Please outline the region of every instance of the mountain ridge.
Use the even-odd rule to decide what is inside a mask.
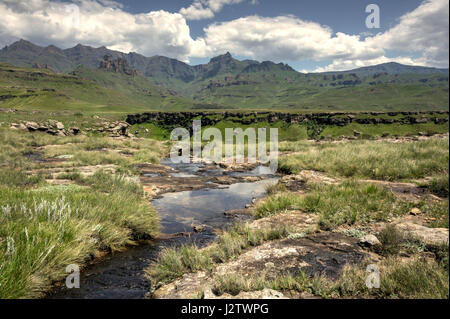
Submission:
[[[61,49],[53,45],[42,47],[22,39],[0,49],[0,61],[18,66],[31,67],[34,63],[39,63],[46,55],[63,56],[67,59],[66,65],[53,65],[46,63],[56,71],[64,73],[72,71],[80,64],[88,68],[96,68],[106,54],[113,59],[121,58],[127,60],[131,67],[140,71],[146,76],[150,77],[154,74],[163,71],[172,76],[178,76],[176,71],[180,72],[179,78],[188,82],[221,74],[234,69],[241,71],[246,68],[246,72],[267,70],[268,65],[287,71],[291,71],[302,74],[331,74],[354,73],[368,75],[384,72],[391,74],[397,74],[414,73],[419,74],[442,73],[449,73],[449,68],[439,68],[407,65],[391,62],[341,71],[336,71],[301,73],[284,63],[277,63],[270,61],[241,60],[234,59],[229,52],[211,58],[207,64],[191,65],[173,58],[158,55],[147,57],[135,52],[125,53],[109,49],[104,46],[96,48],[80,44],[71,48]],[[230,67],[224,69],[213,67],[218,64]],[[164,67],[157,68],[155,64],[164,64]]]
[[[113,61],[123,61],[122,66],[114,65],[113,70],[125,69],[136,70],[155,85],[186,99],[186,105],[216,109],[271,109],[326,110],[330,111],[349,110],[404,110],[441,109],[448,108],[449,96],[448,92],[449,82],[448,69],[441,69],[404,65],[396,63],[388,63],[345,71],[318,73],[301,73],[286,64],[269,61],[237,60],[228,52],[210,59],[208,63],[192,66],[178,60],[158,55],[149,58],[133,52],[127,54],[102,47],[96,48],[79,44],[72,48],[62,50],[54,46],[41,47],[22,39],[0,50],[0,61],[23,67],[39,67],[65,74],[70,74],[81,67],[93,71],[97,70],[106,55]],[[97,77],[102,78],[102,74],[93,72],[88,76],[92,81]],[[122,69],[126,60],[127,67]]]

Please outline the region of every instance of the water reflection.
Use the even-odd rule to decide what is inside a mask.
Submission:
[[[206,224],[212,227],[221,227],[227,223],[227,219],[224,213],[225,211],[244,208],[253,198],[260,198],[264,196],[266,187],[277,182],[277,177],[251,183],[241,183],[233,184],[226,188],[216,189],[207,189],[164,194],[160,199],[155,199],[152,203],[157,210],[161,219],[162,231],[165,233],[173,233],[187,231],[192,231],[192,225]]]

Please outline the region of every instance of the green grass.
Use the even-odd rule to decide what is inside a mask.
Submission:
[[[167,248],[162,251],[157,261],[146,269],[146,273],[153,286],[157,288],[161,285],[181,276],[186,273],[201,270],[211,269],[215,263],[225,262],[236,257],[244,250],[249,247],[258,245],[265,241],[287,237],[289,233],[288,229],[284,226],[271,229],[253,230],[241,224],[237,224],[217,239],[215,243],[203,249],[200,249],[194,245],[182,245],[181,247]]]
[[[310,185],[309,193],[302,195],[291,193],[283,193],[274,196],[270,196],[263,202],[257,206],[256,213],[257,218],[269,216],[285,210],[298,209],[319,215],[319,225],[322,229],[327,230],[333,229],[343,224],[368,223],[376,221],[385,221],[393,217],[402,215],[407,213],[412,204],[398,200],[391,192],[379,186],[372,184],[360,183],[353,181],[347,181],[337,185],[330,185],[316,184]]]
[[[58,187],[46,187],[29,190],[23,188],[0,186],[0,197],[2,213],[0,217],[0,268],[0,298],[24,298],[35,297],[47,289],[53,281],[63,279],[65,275],[65,267],[69,264],[83,265],[89,256],[100,250],[118,250],[138,239],[157,234],[157,214],[143,197],[141,188],[136,182],[114,179],[108,180],[107,175],[103,175],[103,179],[94,178],[92,188],[80,188],[76,186]],[[108,193],[101,192],[108,189]]]
[[[432,193],[442,197],[449,197],[449,175],[447,174],[443,174],[443,175],[436,177],[434,177],[431,181],[428,186],[429,189]]]
[[[136,164],[161,157],[165,150],[163,143],[151,140],[139,141],[119,140],[106,137],[60,137],[37,132],[33,133],[0,128],[0,204],[0,298],[36,298],[49,289],[53,282],[61,280],[66,276],[65,267],[70,264],[77,264],[81,267],[100,251],[114,251],[122,249],[138,240],[150,238],[158,233],[158,216],[145,196],[138,177],[133,175],[136,171]],[[44,180],[51,177],[45,168],[52,168],[52,164],[41,160],[54,156],[67,154],[76,155],[58,164],[64,170],[55,177],[73,180],[77,184],[65,185],[49,185]],[[114,175],[100,169],[90,176],[83,175],[77,166],[88,164],[99,164],[103,165],[108,162],[120,165]],[[127,151],[136,154],[143,151],[135,160],[133,156],[126,156],[115,150]],[[40,169],[38,174],[32,169]],[[96,151],[101,148],[108,151]]]
[[[399,143],[364,141],[354,141],[347,143],[325,143],[317,144],[306,142],[280,143],[280,151],[290,150],[298,152],[297,154],[281,158],[279,166],[280,171],[296,173],[303,169],[309,169],[321,171],[331,175],[386,180],[416,179],[438,174],[448,174],[449,152],[449,145],[448,138],[443,139],[431,139],[423,141],[418,141]]]
[[[324,298],[362,298],[423,299],[448,299],[449,295],[448,272],[448,260],[446,270],[444,265],[435,262],[431,262],[421,259],[417,259],[410,262],[402,262],[395,257],[390,257],[376,265],[380,268],[380,288],[367,288],[365,281],[368,274],[365,268],[368,262],[359,265],[347,266],[340,277],[334,280],[321,276],[308,277],[302,270],[296,273],[282,275],[270,278],[265,273],[246,276],[238,274],[229,274],[221,276],[215,276],[213,290],[216,295],[228,294],[235,295],[243,291],[256,291],[268,288],[283,292],[288,295],[292,293],[307,293]]]
[[[0,62],[0,96],[4,97],[0,102],[0,107],[5,107],[18,109],[55,111],[68,110],[80,112],[104,111],[115,112],[135,112],[148,110],[177,109],[189,108],[194,104],[190,100],[171,93],[165,89],[157,86],[150,80],[141,76],[127,76],[122,74],[97,70],[95,71],[79,68],[71,75],[58,74],[47,70],[14,67]]]
[[[421,133],[428,135],[433,134],[445,133],[449,131],[449,127],[448,123],[440,124],[431,123],[409,124],[365,124],[351,123],[345,126],[326,126],[320,133],[319,137],[330,138],[336,138],[342,136],[354,136],[354,131],[360,132],[362,137],[371,137],[375,138],[377,137],[400,136],[417,135]]]

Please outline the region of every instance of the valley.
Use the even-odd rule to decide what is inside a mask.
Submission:
[[[225,113],[202,112],[192,113],[138,113],[134,114],[37,111],[3,109],[0,113],[0,138],[4,147],[0,155],[0,195],[3,213],[0,229],[2,272],[0,278],[2,298],[363,298],[448,298],[448,202],[448,112],[360,113],[337,114],[311,113]],[[175,165],[166,160],[171,143],[166,135],[172,127],[187,123],[194,118],[201,119],[205,127],[219,126],[244,127],[259,125],[280,128],[279,167],[276,176],[269,175],[257,164],[201,163]],[[65,265],[77,263],[82,268],[81,289],[71,290],[64,287]],[[381,289],[371,290],[364,285],[367,264],[376,264],[381,270]]]
[[[177,60],[161,56],[147,57],[134,53],[127,54],[110,50],[104,47],[96,48],[80,45],[64,50],[51,46],[44,48],[22,40],[0,50],[0,62],[7,63],[2,65],[0,76],[0,107],[9,107],[25,105],[29,108],[78,109],[94,108],[115,111],[131,112],[135,110],[158,110],[162,111],[185,110],[277,110],[297,112],[324,111],[328,112],[345,111],[402,111],[447,110],[449,101],[448,92],[449,83],[448,69],[427,68],[390,63],[340,72],[312,73],[300,73],[286,64],[267,61],[237,60],[228,53],[213,58],[206,64],[192,66]],[[35,94],[29,91],[46,89],[33,86],[39,76],[39,82],[54,83],[53,92]],[[123,64],[122,68],[104,68],[118,61]],[[12,64],[22,69],[13,69]],[[106,57],[110,64],[104,63]]]
[[[81,45],[65,49],[52,46],[42,47],[22,39],[0,50],[0,277],[0,298],[171,298],[244,299],[255,298],[381,298],[448,298],[449,94],[448,70],[388,63],[338,72],[302,73],[283,63],[235,59],[229,52],[212,58],[207,64],[191,65],[163,56],[149,56]],[[261,163],[230,163],[220,158],[212,164],[191,155],[189,164],[174,164],[168,159],[173,142],[170,137],[173,128],[191,128],[194,120],[201,121],[202,129],[217,128],[224,137],[225,129],[278,128],[278,167],[275,173]],[[66,266],[75,264],[81,268],[81,289],[69,289],[65,286]],[[366,286],[367,266],[380,270],[380,286],[376,290]]]

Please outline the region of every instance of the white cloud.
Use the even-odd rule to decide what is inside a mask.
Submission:
[[[76,13],[65,3],[46,0],[33,0],[29,1],[21,0],[1,0],[0,5],[0,38],[11,39],[23,38],[41,44],[54,44],[61,47],[68,47],[80,43],[95,46],[106,46],[110,48],[126,52],[135,51],[148,56],[159,54],[176,58],[186,61],[190,55],[201,55],[205,45],[202,39],[195,40],[191,38],[189,28],[184,17],[178,13],[171,13],[164,11],[154,11],[147,13],[133,15],[122,10],[120,6],[111,1],[78,0],[79,18],[75,17]],[[74,22],[79,20],[79,24]]]
[[[305,21],[294,16],[265,17],[257,16],[249,16],[229,21],[211,24],[204,29],[204,36],[196,39],[192,38],[186,19],[201,19],[212,17],[226,5],[241,2],[246,0],[195,0],[190,7],[181,9],[179,13],[171,13],[163,10],[146,13],[132,14],[124,11],[122,5],[111,0],[74,0],[79,9],[79,25],[67,7],[68,3],[54,0],[0,0],[0,44],[8,44],[20,38],[26,39],[41,45],[53,44],[64,48],[80,43],[94,46],[104,46],[126,52],[135,51],[148,56],[163,55],[186,61],[191,57],[209,57],[229,51],[235,55],[249,57],[260,60],[287,61],[302,61],[306,60],[331,61],[329,65],[314,70],[321,71],[342,70],[392,61],[408,64],[442,67],[448,67],[449,41],[449,27],[448,0],[427,0],[414,10],[400,17],[397,25],[382,34],[372,35],[365,33],[353,35],[333,31],[330,27],[311,21]],[[394,52],[401,52],[398,57],[388,58]]]
[[[204,29],[207,48],[204,52],[210,55],[229,51],[235,54],[264,60],[291,61],[313,60],[320,61],[333,61],[330,65],[315,70],[341,70],[349,68],[393,61],[406,64],[442,67],[448,67],[449,41],[449,25],[448,0],[427,0],[414,10],[402,16],[399,20],[398,24],[384,33],[370,36],[369,34],[351,35],[339,32],[334,33],[329,27],[313,22],[302,20],[294,16],[283,16],[272,18],[256,16],[245,17],[226,22],[212,24]],[[403,52],[402,56],[391,58],[385,57],[394,50]],[[416,56],[422,52],[422,57],[417,58],[407,57],[412,53]]]
[[[271,18],[256,16],[250,16],[231,21],[211,25],[205,29],[205,38],[208,48],[208,53],[214,54],[229,51],[235,54],[252,57],[257,59],[284,60],[299,61],[307,59],[321,60],[330,59],[371,59],[383,55],[383,50],[377,47],[373,47],[361,40],[359,35],[350,35],[339,32],[334,34],[330,28],[314,22],[304,21],[292,16],[283,16]]]
[[[382,34],[378,35],[369,40],[374,41],[373,45],[382,47],[386,49],[391,49],[405,51],[417,51],[425,53],[420,61],[428,65],[441,66],[448,66],[449,46],[449,0],[428,0],[423,2],[420,6],[411,12],[404,15],[400,18],[399,24]]]
[[[225,5],[237,4],[242,2],[245,0],[195,0],[189,7],[180,9],[179,13],[183,15],[187,19],[191,20],[195,20],[208,19],[214,17],[215,13],[219,12]],[[257,0],[252,0],[251,3],[255,5]]]
[[[183,8],[178,12],[188,19],[192,20],[196,20],[207,19],[214,17],[214,12],[208,7],[204,7],[202,3],[198,1],[199,2],[194,2],[192,5],[187,8]]]

